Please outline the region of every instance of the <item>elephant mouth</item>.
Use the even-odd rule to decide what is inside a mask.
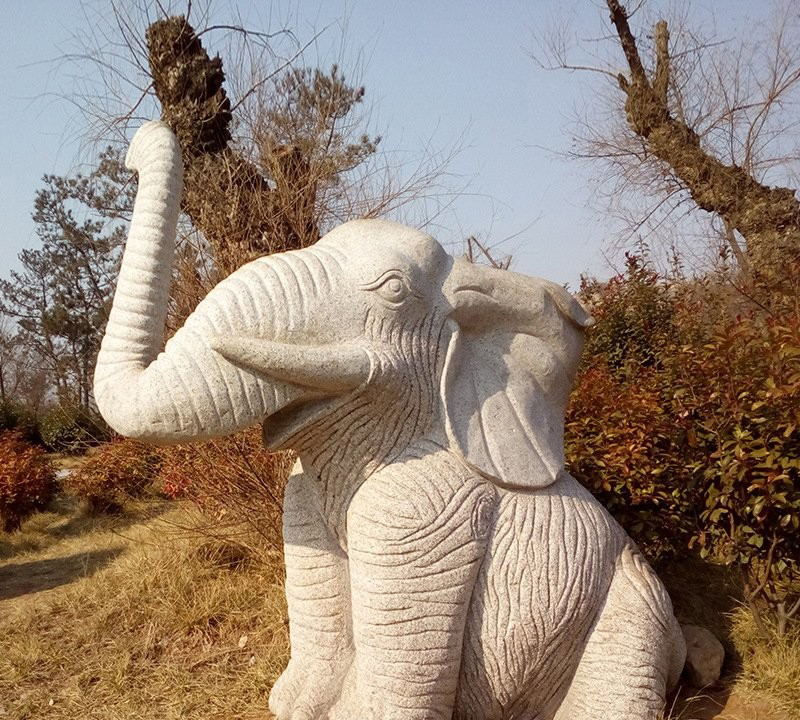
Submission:
[[[343,401],[341,396],[314,391],[308,391],[276,412],[266,417],[262,422],[263,441],[266,448],[271,451],[282,449],[291,446],[292,442],[296,435],[311,425],[331,414],[332,410]]]
[[[245,369],[287,384],[303,393],[262,420],[264,446],[270,451],[292,447],[297,434],[329,414],[341,404],[342,398],[369,381],[372,365],[368,351],[356,342],[323,346],[279,343],[256,337],[239,337],[215,336],[209,342],[210,346],[228,361]]]

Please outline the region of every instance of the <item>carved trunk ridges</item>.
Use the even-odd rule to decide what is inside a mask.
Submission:
[[[444,356],[445,321],[442,315],[425,316],[409,327],[389,322],[369,314],[366,323],[366,338],[376,343],[370,354],[371,368],[369,386],[351,398],[346,398],[339,407],[317,423],[307,426],[286,444],[297,450],[305,465],[321,482],[323,515],[343,547],[347,546],[345,517],[351,499],[363,481],[388,463],[395,461],[398,455],[422,436],[438,418],[434,413]],[[385,353],[390,341],[397,353]]]
[[[326,292],[328,258],[321,259],[314,249],[252,261],[215,287],[162,349],[182,180],[180,152],[174,137],[164,124],[154,121],[138,131],[127,157],[131,167],[139,172],[139,188],[115,296],[95,370],[95,399],[101,412],[111,426],[121,434],[164,444],[219,436],[247,427],[302,394],[300,388],[263,376],[257,376],[226,361],[210,346],[215,337],[229,335],[280,336],[287,328],[286,308],[294,308],[293,323],[304,323],[316,296]]]

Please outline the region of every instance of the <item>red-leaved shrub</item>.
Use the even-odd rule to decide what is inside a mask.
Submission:
[[[590,331],[566,421],[565,446],[568,466],[577,479],[594,492],[652,559],[683,553],[698,547],[701,555],[740,569],[744,582],[744,592],[759,621],[764,609],[774,615],[779,633],[800,613],[800,312],[796,301],[773,302],[772,309],[750,303],[721,278],[667,280],[651,270],[642,259],[629,255],[627,271],[606,283],[585,282],[582,290],[597,322]]]
[[[263,446],[260,427],[253,427],[233,436],[200,443],[180,445],[162,449],[162,463],[160,481],[164,492],[173,497],[187,497],[203,508],[209,521],[209,534],[219,533],[229,536],[236,531],[236,526],[244,524],[261,535],[273,549],[280,547],[282,502],[284,485],[295,459],[291,452],[270,453]]]
[[[88,457],[85,463],[70,474],[63,484],[74,495],[85,500],[93,513],[112,513],[120,511],[125,503],[131,499],[140,497],[157,476],[160,465],[160,455],[157,448],[126,439],[117,439],[100,447],[96,453]]]
[[[691,471],[686,467],[683,452],[685,434],[680,422],[676,421],[664,399],[663,379],[655,370],[643,368],[634,381],[618,378],[607,367],[593,366],[582,372],[574,389],[566,426],[565,449],[571,473],[599,499],[652,559],[678,555],[685,551],[695,523],[690,487]]]
[[[16,432],[1,432],[0,437],[0,521],[3,531],[10,532],[18,529],[22,521],[33,512],[43,509],[49,502],[56,490],[56,479],[54,469],[42,449],[27,442]]]

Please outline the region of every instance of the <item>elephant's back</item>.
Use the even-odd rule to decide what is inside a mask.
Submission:
[[[554,711],[579,659],[581,647],[602,604],[613,574],[615,561],[627,537],[599,503],[568,474],[549,488],[530,493],[506,492],[500,498],[495,529],[474,591],[464,638],[464,651],[456,713],[456,718],[549,718]],[[538,708],[543,714],[531,713],[532,707]]]

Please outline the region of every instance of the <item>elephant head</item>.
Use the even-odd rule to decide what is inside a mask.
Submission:
[[[334,436],[343,441],[361,426],[363,438],[380,436],[380,447],[369,451],[391,453],[423,434],[458,451],[467,462],[503,486],[533,487],[551,484],[563,467],[563,414],[582,345],[583,328],[592,321],[583,309],[563,288],[552,283],[452,259],[434,239],[416,230],[386,221],[356,220],[336,228],[312,247],[253,260],[216,285],[161,351],[182,182],[180,148],[167,126],[155,121],[140,128],[131,144],[126,163],[139,172],[139,188],[113,306],[97,362],[94,397],[103,416],[120,434],[164,444],[224,435],[261,421],[268,448],[304,447]]]

